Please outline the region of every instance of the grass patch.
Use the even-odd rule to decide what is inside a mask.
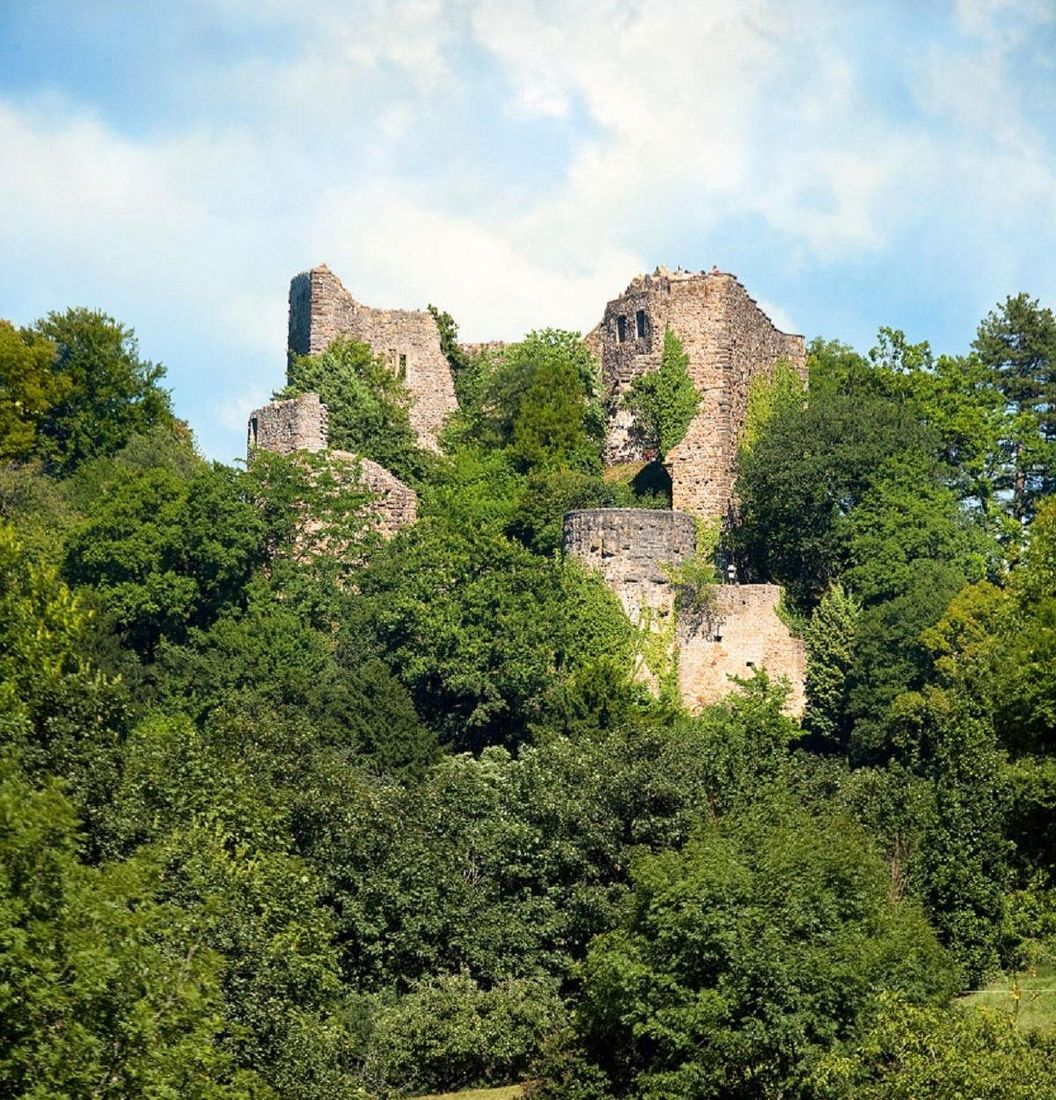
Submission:
[[[472,1089],[455,1093],[435,1094],[418,1098],[418,1100],[521,1100],[523,1093],[520,1085],[514,1085],[497,1088],[483,1089]]]
[[[628,463],[620,463],[605,467],[602,474],[603,480],[607,483],[625,483],[630,484],[650,464],[640,461]]]
[[[960,1003],[1005,1012],[1015,1017],[1018,1026],[1024,1031],[1056,1033],[1056,968],[1045,967],[1032,974],[1024,973],[997,978],[981,990],[973,992],[959,999]]]

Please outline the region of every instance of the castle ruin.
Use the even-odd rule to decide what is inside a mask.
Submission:
[[[357,302],[325,264],[293,277],[289,294],[288,356],[321,354],[338,338],[353,339],[365,343],[386,360],[391,370],[405,383],[413,398],[409,416],[421,447],[435,451],[439,449],[438,436],[446,417],[457,405],[449,363],[441,347],[439,331],[434,317],[425,310],[375,309]]]
[[[642,463],[656,457],[644,453],[624,401],[634,379],[659,367],[667,327],[678,336],[688,356],[689,374],[700,395],[700,406],[684,438],[664,459],[672,484],[673,510],[597,509],[568,513],[564,521],[563,552],[600,572],[634,622],[659,629],[675,615],[675,588],[669,573],[696,553],[696,519],[725,520],[733,508],[737,452],[746,417],[750,386],[756,379],[772,377],[778,363],[785,362],[806,378],[804,337],[779,331],[734,275],[718,271],[692,273],[659,268],[651,275],[639,275],[606,306],[602,320],[584,339],[599,360],[606,415],[605,464]],[[318,355],[340,337],[365,342],[409,388],[413,401],[409,414],[421,446],[435,451],[445,419],[457,407],[452,376],[434,317],[427,310],[376,310],[357,301],[324,264],[295,276],[290,285],[288,355]],[[789,710],[799,714],[804,702],[805,655],[802,640],[793,636],[778,614],[780,589],[773,585],[734,585],[715,585],[706,616],[681,616],[675,638],[680,697],[694,710],[728,695],[732,677],[745,677],[760,669],[790,684]],[[316,393],[256,409],[249,420],[249,446],[285,453],[326,449],[328,412]],[[360,481],[378,497],[373,509],[376,527],[388,536],[416,518],[415,492],[374,462],[335,452],[335,457],[358,463]],[[503,343],[462,345],[467,354],[502,353]]]
[[[670,327],[682,343],[689,360],[689,374],[700,395],[700,405],[683,441],[666,456],[665,464],[672,479],[672,507],[703,518],[726,518],[732,502],[738,444],[745,423],[749,386],[758,377],[771,377],[777,363],[785,361],[806,378],[804,337],[779,331],[733,274],[674,272],[659,267],[653,275],[638,275],[621,295],[608,303],[602,321],[585,339],[600,360],[605,397],[607,428],[604,459],[608,465],[649,459],[635,439],[632,414],[622,405],[634,379],[659,367],[666,328]]]
[[[307,393],[294,398],[274,401],[252,412],[249,419],[247,453],[248,458],[258,449],[284,455],[300,452],[318,453],[327,449],[328,410],[317,393]],[[369,492],[373,498],[367,508],[371,524],[383,537],[391,537],[402,527],[414,522],[417,517],[417,493],[379,463],[342,451],[330,451],[330,459],[349,472],[350,483]]]
[[[789,686],[788,711],[799,715],[804,707],[805,649],[802,640],[793,636],[778,614],[781,589],[773,584],[717,584],[712,587],[707,614],[680,616],[673,640],[677,660],[678,690],[684,704],[694,712],[729,695],[734,677],[749,678],[757,671],[765,671],[774,679],[784,678]],[[573,511],[564,516],[562,551],[598,571],[620,600],[631,622],[659,631],[675,612],[676,588],[671,575],[696,553],[696,523],[692,516],[680,511],[604,508]]]

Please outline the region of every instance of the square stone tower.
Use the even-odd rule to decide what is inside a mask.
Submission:
[[[658,268],[654,274],[635,277],[622,295],[608,303],[603,320],[586,338],[600,360],[605,390],[607,429],[605,457],[607,463],[641,461],[648,458],[632,435],[633,416],[621,406],[633,379],[659,367],[667,325],[679,337],[689,358],[689,374],[701,396],[699,409],[684,439],[664,460],[672,479],[673,507],[703,518],[725,518],[732,502],[738,444],[745,421],[749,386],[755,377],[772,375],[775,365],[783,359],[806,378],[804,337],[779,331],[733,275],[721,272],[693,273]]]

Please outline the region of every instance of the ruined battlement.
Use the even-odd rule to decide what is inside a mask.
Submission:
[[[674,511],[642,509],[601,509],[570,511],[563,520],[563,551],[599,571],[619,598],[630,619],[637,621],[643,606],[668,612],[672,604],[673,591],[663,567],[679,564],[695,552],[696,526],[692,516]]]
[[[255,450],[262,450],[284,455],[300,452],[319,453],[328,448],[328,410],[317,393],[307,393],[293,398],[275,401],[253,411],[249,419],[247,437],[247,457],[251,459]],[[338,471],[348,471],[338,475],[352,487],[365,489],[375,497],[368,506],[371,523],[383,536],[390,537],[402,526],[415,522],[417,515],[417,493],[379,463],[336,449],[329,454]]]
[[[665,328],[669,326],[680,339],[689,359],[689,374],[700,395],[700,407],[684,439],[665,459],[672,480],[673,506],[704,518],[725,518],[733,497],[736,455],[746,416],[749,386],[756,377],[772,375],[777,362],[786,361],[806,378],[804,337],[779,331],[734,275],[716,269],[709,273],[671,272],[661,266],[651,275],[636,275],[621,295],[608,303],[602,321],[586,338],[600,360],[607,422],[605,457],[607,463],[642,461],[648,458],[633,433],[633,417],[622,405],[634,379],[660,366]]]
[[[413,398],[409,416],[421,447],[438,450],[438,436],[447,415],[457,407],[450,367],[441,347],[439,330],[432,315],[426,310],[376,309],[358,302],[326,265],[319,265],[294,277],[290,284],[289,304],[288,357],[323,353],[337,338],[348,338],[367,343],[406,385]]]
[[[286,455],[299,451],[315,453],[326,449],[328,436],[328,411],[317,393],[308,393],[289,399],[275,401],[252,411],[248,422],[247,452],[250,456],[255,449]]]

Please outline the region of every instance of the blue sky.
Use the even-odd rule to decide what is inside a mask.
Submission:
[[[454,314],[466,339],[513,338],[546,324],[588,330],[634,274],[661,265],[733,270],[782,326],[868,348],[879,325],[892,325],[949,353],[966,350],[981,317],[1008,294],[1025,290],[1056,306],[1056,0],[388,0],[0,0],[0,315],[21,324],[68,305],[100,306],[137,330],[143,355],[165,363],[178,412],[190,421],[206,454],[228,461],[242,452],[247,412],[283,382],[287,283],[295,272],[325,260],[359,299],[377,306],[438,304]]]

